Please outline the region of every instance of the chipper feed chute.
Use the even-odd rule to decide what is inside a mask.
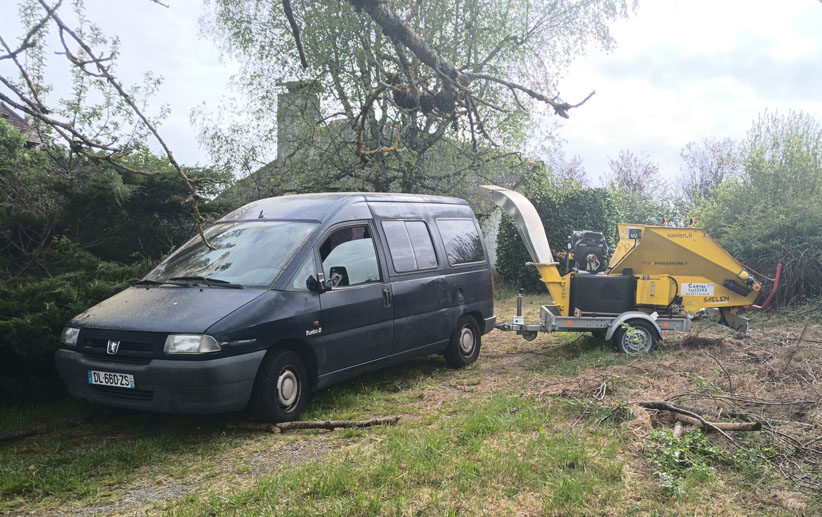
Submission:
[[[552,255],[542,221],[532,203],[520,193],[494,185],[484,185],[480,187],[491,192],[492,201],[512,217],[515,226],[533,262],[540,274],[541,280],[546,286],[563,315],[568,313],[568,282],[562,278]]]

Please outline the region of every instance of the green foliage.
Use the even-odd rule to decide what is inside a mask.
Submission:
[[[616,242],[616,211],[611,198],[606,190],[599,188],[585,188],[572,181],[562,181],[543,176],[532,180],[526,187],[519,189],[534,205],[542,220],[554,258],[558,261],[557,252],[564,250],[570,233],[575,230],[587,230],[603,232],[611,248]],[[536,268],[524,266],[526,262],[532,261],[510,217],[505,215],[500,226],[497,244],[497,272],[504,281],[512,285],[521,287],[530,292],[544,292],[546,289],[540,281]]]
[[[708,232],[734,256],[758,271],[770,276],[779,262],[784,263],[783,275],[776,301],[784,303],[800,298],[822,296],[822,205],[819,201],[822,194],[822,125],[808,114],[791,112],[787,115],[765,113],[753,125],[741,147],[742,172],[712,190],[708,196],[699,202],[697,218]]]
[[[667,194],[666,189],[662,189],[652,192],[639,192],[622,189],[611,188],[609,193],[614,202],[618,223],[654,225],[662,225],[665,219],[674,224],[683,224],[688,215],[688,209],[684,201]]]
[[[190,191],[168,162],[142,149],[123,161],[126,166],[155,172],[149,175],[136,174],[94,163],[56,148],[48,152],[26,146],[24,139],[0,119],[0,232],[5,237],[0,245],[0,269],[4,277],[0,287],[0,379],[15,376],[17,381],[1,381],[3,398],[15,399],[26,390],[13,388],[30,384],[29,376],[53,376],[52,357],[57,345],[59,333],[65,321],[137,280],[160,258],[194,234],[196,222],[190,205],[184,202]],[[228,179],[226,174],[204,169],[195,169],[188,172],[204,194],[215,195]],[[203,214],[212,217],[230,208],[221,203],[205,203],[202,207]]]
[[[723,467],[744,474],[750,478],[767,475],[767,464],[766,457],[773,451],[754,446],[748,449],[744,448],[730,453],[711,443],[704,434],[698,431],[686,433],[679,438],[674,437],[668,430],[654,430],[650,437],[652,444],[646,451],[646,456],[652,467],[662,489],[667,493],[675,497],[682,497],[694,485],[715,479],[718,467]]]
[[[128,265],[100,260],[65,237],[61,237],[48,249],[39,254],[38,258],[42,264],[53,264],[46,275],[28,275],[0,284],[0,377],[19,377],[27,375],[52,376],[52,357],[58,346],[58,336],[65,322],[82,311],[123,289],[143,276],[152,265],[152,261],[144,260]],[[4,398],[13,399],[25,393],[15,393],[13,387],[15,382],[3,387]]]
[[[302,69],[289,23],[278,5],[262,8],[255,0],[207,0],[203,22],[208,33],[244,66],[236,76],[245,104],[228,106],[213,114],[200,113],[201,139],[207,143],[215,160],[248,174],[272,159],[276,140],[278,164],[267,171],[276,175],[273,188],[301,192],[337,189],[452,193],[470,171],[484,178],[476,169],[491,154],[518,149],[531,130],[530,115],[534,102],[526,94],[515,98],[510,89],[499,82],[476,80],[463,86],[480,98],[469,103],[446,99],[442,75],[419,61],[414,54],[386,34],[356,1],[307,0],[294,10],[301,23],[300,33],[308,68]],[[594,44],[608,49],[613,43],[608,24],[629,14],[635,4],[625,0],[556,1],[504,0],[458,2],[399,0],[390,5],[416,34],[463,73],[481,73],[515,81],[543,93],[557,89],[554,81],[575,57]],[[275,123],[285,109],[278,96],[291,81],[309,79],[319,84],[328,122],[318,131],[319,113],[310,113],[284,128]],[[402,152],[370,152],[366,155],[355,155],[357,145],[367,152],[383,148],[401,148]],[[226,114],[240,114],[241,122],[224,118]],[[297,165],[280,168],[285,160]],[[286,142],[298,149],[283,147]],[[465,115],[468,105],[473,115]]]

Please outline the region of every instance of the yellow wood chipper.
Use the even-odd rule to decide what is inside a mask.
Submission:
[[[708,318],[742,332],[747,332],[748,320],[738,312],[753,305],[760,293],[761,285],[750,271],[699,228],[619,224],[619,240],[607,266],[604,261],[609,247],[601,233],[586,231],[573,232],[568,243],[565,274],[560,274],[559,263],[554,260],[540,217],[530,201],[519,193],[492,184],[481,187],[490,192],[494,202],[510,215],[538,271],[553,299],[553,305],[541,306],[539,324],[527,324],[522,315],[519,294],[517,315],[512,322],[496,324],[498,329],[516,332],[529,340],[534,339],[538,332],[592,332],[614,342],[619,351],[632,355],[650,350],[662,338],[662,330],[685,331],[690,330],[692,318]],[[771,297],[778,284],[781,265],[777,270]]]

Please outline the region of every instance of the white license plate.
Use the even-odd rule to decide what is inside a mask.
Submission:
[[[131,374],[127,374],[88,370],[88,383],[96,385],[110,386],[135,389],[134,377]]]

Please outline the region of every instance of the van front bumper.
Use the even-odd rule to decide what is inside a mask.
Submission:
[[[155,359],[146,364],[136,364],[109,361],[90,357],[69,349],[59,349],[55,356],[55,365],[69,392],[74,397],[102,405],[149,411],[190,414],[209,414],[242,410],[249,401],[258,368],[265,354],[265,350],[234,356],[205,360],[177,360]],[[117,388],[89,384],[90,370],[133,375],[135,388]]]

